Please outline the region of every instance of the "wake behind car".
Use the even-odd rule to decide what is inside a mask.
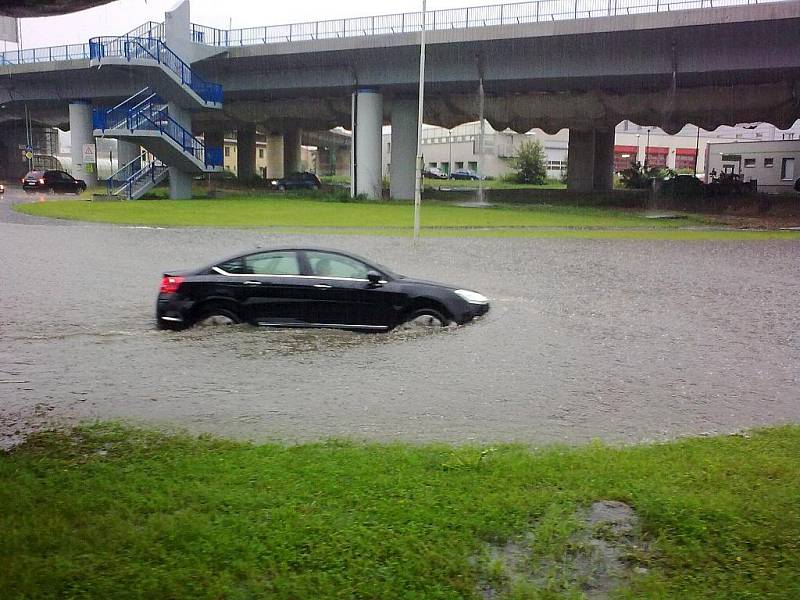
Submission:
[[[489,311],[489,299],[475,291],[402,276],[364,258],[334,250],[310,248],[277,248],[258,250],[228,258],[194,270],[164,272],[157,301],[156,318],[160,329],[182,329],[198,324],[207,325],[244,323],[277,327],[321,327],[373,331],[387,331],[406,323],[428,327],[444,327],[451,323],[464,324]]]
[[[86,190],[86,185],[85,181],[76,179],[66,172],[58,170],[38,170],[28,172],[22,179],[22,186],[25,192],[30,193],[38,192],[42,193],[46,192],[51,193],[69,193],[78,194]]]

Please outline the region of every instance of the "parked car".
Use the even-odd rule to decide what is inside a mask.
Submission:
[[[430,167],[423,170],[423,177],[427,178],[436,179],[447,179],[448,175],[440,169],[436,167]]]
[[[320,189],[322,184],[318,177],[313,173],[309,172],[297,172],[280,179],[275,179],[270,181],[270,186],[275,189],[282,191],[294,189]]]
[[[459,180],[478,180],[483,179],[476,172],[468,169],[460,169],[453,171],[450,175],[450,179]]]
[[[442,327],[451,323],[464,324],[489,311],[489,300],[477,292],[462,288],[405,277],[366,259],[335,250],[307,248],[276,248],[259,250],[223,259],[201,268],[185,271],[167,271],[163,275],[157,301],[156,318],[159,329],[183,329],[197,324],[206,325],[247,323],[256,325],[279,327],[319,327],[374,331],[387,331],[406,323],[416,326]]]
[[[59,193],[71,193],[78,194],[86,190],[87,187],[85,181],[76,179],[66,172],[57,170],[47,170],[43,171],[30,171],[22,179],[23,190],[28,193],[40,192]]]

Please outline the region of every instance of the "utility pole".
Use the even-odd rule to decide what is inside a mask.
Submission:
[[[420,40],[419,94],[418,99],[418,112],[417,145],[415,177],[414,222],[413,237],[414,241],[418,240],[420,227],[420,217],[422,186],[422,178],[423,160],[421,146],[422,140],[424,93],[425,59],[426,4],[426,0],[423,0],[422,11],[422,24]]]
[[[694,176],[697,177],[697,171],[699,152],[699,146],[700,128],[701,127],[697,126],[696,145],[694,160]]]
[[[479,81],[479,109],[480,129],[479,138],[477,171],[478,181],[478,203],[484,203],[484,194],[482,173],[484,157],[484,147],[485,125],[484,108],[485,106],[484,93],[483,77],[481,73]]]

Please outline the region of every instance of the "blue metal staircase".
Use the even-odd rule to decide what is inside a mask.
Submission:
[[[109,181],[109,193],[132,199],[140,197],[166,177],[168,165],[190,173],[204,173],[221,171],[223,162],[222,148],[207,148],[204,143],[170,116],[168,107],[164,100],[150,88],[146,87],[111,109],[97,108],[93,110],[93,134],[97,137],[109,137],[134,143],[145,148],[160,160],[142,168],[136,168],[134,160],[115,173]]]
[[[157,159],[142,166],[140,157],[137,157],[114,173],[107,181],[108,195],[123,197],[130,200],[138,200],[153,187],[166,179],[168,175],[168,167]]]
[[[92,38],[89,43],[90,65],[97,66],[108,64],[127,67],[142,66],[154,68],[163,75],[162,87],[170,87],[170,97],[176,101],[205,108],[221,108],[223,100],[222,85],[207,82],[200,76],[156,35],[139,37],[126,35],[119,37],[104,37]]]

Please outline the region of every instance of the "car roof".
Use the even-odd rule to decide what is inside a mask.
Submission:
[[[389,269],[379,263],[348,251],[332,248],[309,246],[294,247],[288,246],[267,246],[252,248],[240,253],[231,255],[216,261],[200,269],[201,270],[209,269],[222,263],[242,257],[266,252],[287,251],[296,251],[323,252],[343,255],[360,261],[379,270],[392,277],[397,277],[398,275]]]

